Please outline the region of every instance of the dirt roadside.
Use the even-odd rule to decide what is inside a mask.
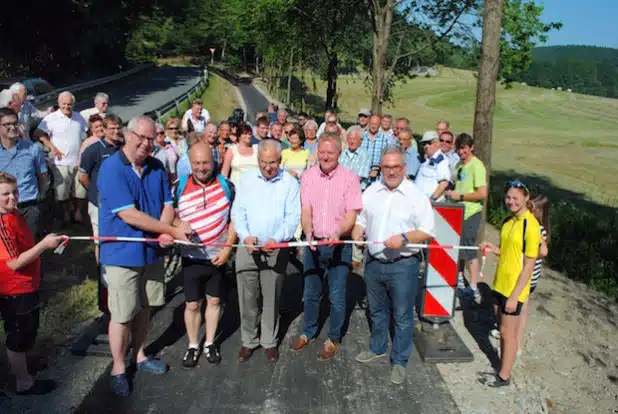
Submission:
[[[474,362],[457,364],[438,364],[439,370],[462,413],[618,413],[618,306],[614,300],[569,279],[559,273],[545,268],[538,289],[532,294],[527,334],[522,355],[517,361],[513,373],[514,385],[496,390],[477,383],[478,372],[491,372],[492,360],[496,362],[500,341],[488,339],[489,323],[489,313],[484,309],[476,311],[457,311],[452,325],[475,356]],[[484,282],[491,286],[497,261],[495,257],[488,257]],[[487,239],[497,244],[500,235],[494,227],[486,226]]]

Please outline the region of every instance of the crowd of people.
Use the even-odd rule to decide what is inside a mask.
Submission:
[[[474,139],[466,133],[454,134],[448,122],[442,120],[416,142],[410,120],[360,109],[356,124],[344,129],[335,111],[327,111],[321,124],[304,112],[293,116],[272,104],[250,124],[239,109],[227,120],[215,124],[199,99],[180,117],[170,116],[162,125],[145,116],[133,117],[124,128],[122,119],[109,111],[109,96],[97,93],[94,107],[81,113],[73,112],[74,96],[66,91],[58,96],[58,109],[43,112],[34,132],[30,134],[32,116],[18,86],[0,95],[0,235],[0,310],[6,323],[7,349],[18,394],[39,393],[50,387],[29,375],[24,354],[34,345],[38,323],[39,256],[43,250],[56,247],[63,237],[52,233],[41,239],[39,203],[52,173],[55,200],[59,203],[63,224],[82,220],[86,208],[94,236],[158,238],[158,242],[97,241],[96,256],[108,292],[109,340],[113,361],[109,386],[114,394],[126,397],[130,393],[126,356],[131,343],[136,371],[165,374],[169,365],[144,353],[151,308],[165,304],[164,258],[177,239],[202,245],[182,249],[182,273],[186,303],[184,317],[188,345],[181,364],[188,369],[196,366],[202,353],[211,365],[222,360],[215,340],[227,269],[233,257],[239,303],[241,340],[238,361],[248,361],[260,346],[269,361],[278,361],[281,292],[289,261],[299,252],[276,244],[301,239],[309,244],[304,249],[303,328],[288,346],[299,353],[318,335],[318,316],[322,299],[330,301],[327,337],[317,357],[329,361],[340,351],[346,314],[346,280],[351,270],[363,265],[371,330],[367,349],[355,357],[363,364],[387,355],[390,321],[394,320],[390,360],[392,367],[390,382],[402,384],[413,344],[415,299],[422,260],[421,248],[407,246],[428,242],[436,233],[432,204],[447,201],[464,205],[461,246],[475,246],[487,189],[487,173],[482,161],[474,156]],[[482,381],[493,387],[508,385],[514,360],[523,342],[531,280],[538,284],[541,257],[547,254],[548,202],[544,197],[531,200],[528,188],[517,180],[505,184],[505,203],[511,214],[502,227],[499,247],[485,242],[479,246],[499,256],[494,291],[502,354],[500,371]],[[461,250],[458,296],[478,300],[479,251]],[[203,341],[197,336],[203,315],[207,329]]]

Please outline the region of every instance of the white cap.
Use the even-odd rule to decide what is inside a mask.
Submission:
[[[430,130],[432,131],[426,131],[423,135],[422,139],[420,141],[421,143],[426,142],[431,142],[439,139],[438,133],[434,130]]]
[[[9,106],[9,105],[13,100],[13,94],[9,89],[5,89],[0,92],[0,108],[5,108]]]

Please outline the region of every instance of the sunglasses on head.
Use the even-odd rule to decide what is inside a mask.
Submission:
[[[511,188],[518,188],[522,189],[528,194],[529,194],[529,190],[525,184],[518,180],[510,180],[512,181],[507,181],[505,185],[505,192],[509,190]]]

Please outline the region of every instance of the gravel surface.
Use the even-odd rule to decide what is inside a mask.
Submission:
[[[545,269],[540,284],[531,297],[528,330],[522,355],[516,362],[513,372],[513,386],[494,390],[478,383],[479,372],[491,372],[492,361],[496,361],[499,342],[488,336],[490,313],[484,309],[457,311],[453,326],[474,355],[475,359],[472,363],[451,364],[438,364],[439,370],[462,413],[618,413],[618,307],[614,300],[571,280],[556,272]],[[496,264],[496,257],[488,257],[485,282],[491,286]],[[498,233],[492,226],[486,226],[487,239],[498,242]]]

